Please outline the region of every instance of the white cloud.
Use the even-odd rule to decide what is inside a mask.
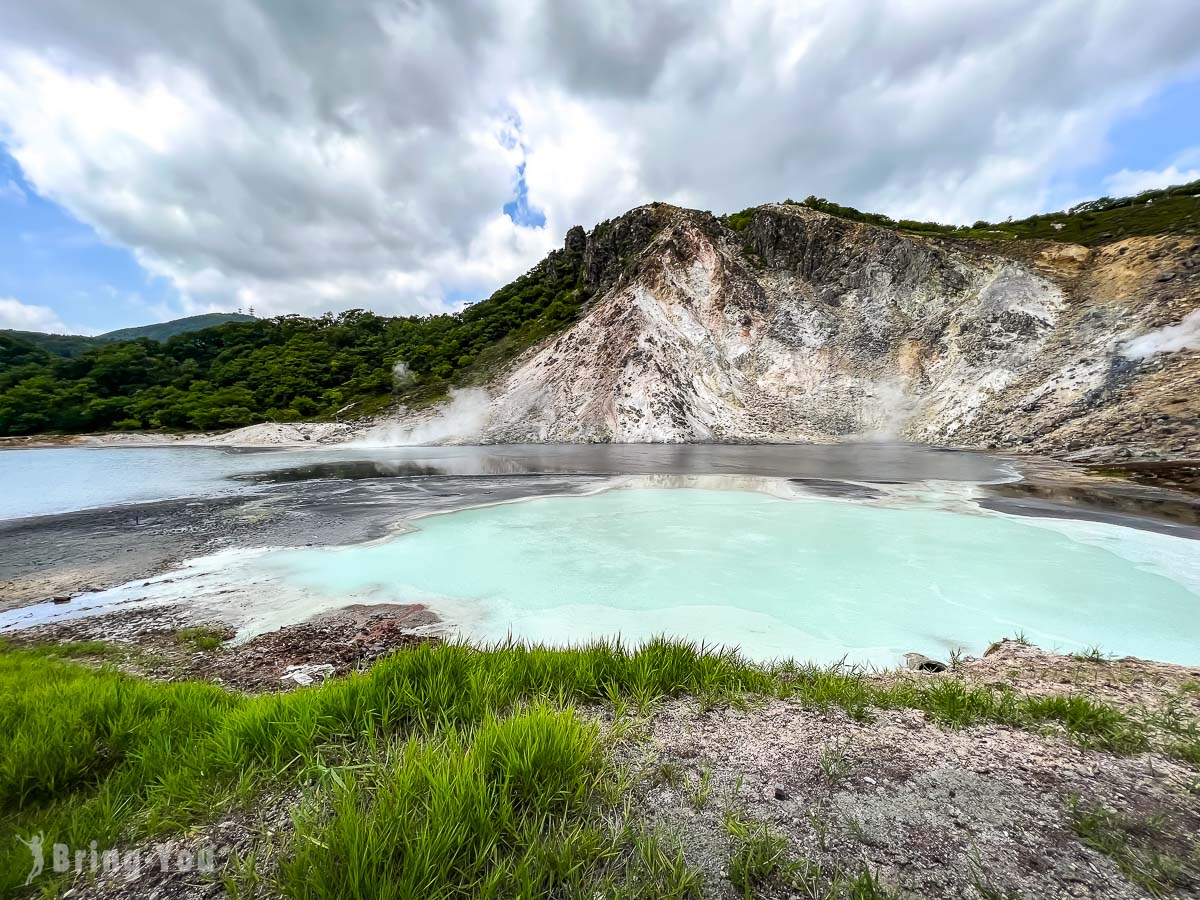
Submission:
[[[23,303],[13,298],[0,298],[0,328],[7,329],[56,333],[69,333],[68,328],[50,307]]]
[[[982,6],[950,0],[774,3],[726,0],[617,1],[591,8],[543,0],[450,0],[383,8],[372,2],[215,0],[204,9],[149,0],[47,0],[11,5],[0,40],[0,133],[34,185],[182,291],[188,312],[252,304],[263,314],[361,306],[392,312],[437,311],[448,296],[483,295],[530,266],[574,224],[589,225],[655,198],[721,211],[811,193],[896,215],[959,221],[1027,214],[1060,202],[1049,186],[1100,159],[1110,123],[1171,82],[1200,72],[1200,6],[1187,0],[1007,0]],[[520,227],[501,214],[523,161],[530,205],[546,216],[544,228]]]
[[[1195,158],[1200,154],[1200,149],[1182,155],[1173,163],[1160,170],[1137,170],[1123,169],[1106,177],[1104,181],[1106,193],[1115,197],[1135,195],[1144,191],[1189,183],[1200,179],[1200,166],[1188,167],[1184,160]]]

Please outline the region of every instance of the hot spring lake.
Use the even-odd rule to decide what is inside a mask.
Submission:
[[[955,649],[978,656],[993,639],[1020,634],[1044,648],[1074,651],[1095,646],[1112,653],[1187,664],[1200,664],[1200,542],[1167,529],[1134,528],[1060,510],[1053,516],[1016,515],[987,499],[988,485],[1018,478],[1014,464],[981,455],[890,445],[731,447],[596,446],[542,447],[352,448],[247,452],[194,448],[20,450],[0,453],[0,520],[177,497],[265,496],[292,491],[301,515],[307,498],[350,516],[365,504],[392,517],[393,532],[369,541],[326,547],[317,533],[299,546],[225,546],[170,571],[56,604],[46,603],[0,612],[0,631],[66,617],[174,604],[236,626],[243,638],[350,604],[423,603],[442,618],[441,631],[487,642],[511,637],[560,644],[619,634],[631,642],[661,633],[739,647],[750,657],[896,665],[907,651],[944,659]]]

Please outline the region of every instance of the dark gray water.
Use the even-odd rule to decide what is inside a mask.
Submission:
[[[27,449],[0,452],[0,520],[174,498],[209,497],[252,491],[261,486],[314,481],[336,481],[439,476],[640,475],[742,475],[885,483],[937,480],[981,482],[1013,477],[1008,464],[983,454],[895,444],[790,445],[517,445],[375,448],[347,445],[323,448],[242,450],[200,447]]]
[[[936,449],[918,445],[870,443],[829,445],[661,445],[633,444],[549,445],[511,445],[397,448],[393,450],[340,449],[332,459],[325,450],[304,465],[270,466],[242,478],[271,483],[317,479],[360,479],[384,477],[502,475],[737,475],[883,483],[902,483],[930,480],[985,482],[1009,479],[1015,474],[1008,463],[981,453]]]

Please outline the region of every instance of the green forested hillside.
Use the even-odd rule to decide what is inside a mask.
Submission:
[[[120,329],[92,336],[9,330],[0,330],[0,337],[6,337],[26,343],[60,356],[75,357],[104,344],[145,338],[157,341],[164,341],[175,335],[212,327],[230,322],[253,321],[255,317],[239,313],[210,313],[180,318],[166,322]]]
[[[239,313],[212,313],[190,316],[155,324],[119,329],[98,335],[96,339],[109,342],[135,340],[143,338],[162,342],[176,335],[205,329],[232,322],[245,322],[254,321],[255,316]]]
[[[1026,239],[1051,240],[1093,246],[1129,237],[1175,232],[1200,232],[1200,180],[1186,184],[1142,193],[1134,197],[1113,198],[1106,197],[1080,204],[1065,211],[1036,215],[1024,219],[993,223],[983,221],[960,226],[910,220],[895,220],[885,215],[865,212],[813,196],[807,198],[799,204],[844,218],[917,234],[973,240]],[[739,231],[748,224],[755,208],[751,208],[725,217],[725,223]]]
[[[61,334],[4,329],[0,329],[0,341],[18,342],[27,347],[32,347],[56,356],[73,357],[78,356],[104,343],[95,336]]]
[[[62,357],[11,336],[0,334],[0,435],[127,429],[202,430],[239,427],[251,423],[358,415],[388,404],[398,389],[411,397],[438,396],[452,380],[467,378],[494,359],[519,349],[573,320],[579,305],[577,285],[583,255],[559,252],[488,299],[454,315],[390,318],[358,310],[314,319],[292,316],[230,323],[174,336],[161,343],[148,339],[103,344],[74,357]],[[398,385],[393,368],[402,361],[409,374]]]
[[[196,317],[134,330],[137,340],[122,340],[123,331],[92,338],[0,332],[0,435],[127,429],[207,430],[238,427],[257,422],[356,416],[377,411],[397,398],[418,403],[442,397],[449,385],[481,379],[506,358],[574,320],[587,294],[582,233],[528,273],[462,313],[422,317],[389,318],[358,310],[314,319],[295,316],[232,322],[183,333],[169,333],[196,326]],[[1199,182],[1128,198],[1103,198],[1066,211],[1010,222],[959,227],[888,219],[811,196],[804,204],[843,217],[905,231],[967,240],[1050,239],[1095,244],[1128,236],[1169,232],[1200,232]],[[623,253],[637,245],[630,231],[628,248],[601,248],[619,270]],[[746,226],[753,210],[724,217],[725,224],[736,231]],[[611,239],[611,223],[604,223],[592,236],[600,242]],[[397,379],[394,367],[402,362],[407,376]]]

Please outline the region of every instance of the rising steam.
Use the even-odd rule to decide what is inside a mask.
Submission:
[[[397,390],[409,385],[412,381],[414,376],[406,362],[402,360],[398,360],[393,367],[393,371],[394,385]]]
[[[485,390],[478,388],[461,389],[451,388],[449,402],[426,418],[413,422],[381,425],[371,429],[353,443],[360,446],[380,447],[413,446],[477,442],[488,422],[490,405],[489,395]]]
[[[1169,353],[1187,349],[1200,349],[1200,308],[1191,312],[1175,325],[1169,325],[1129,341],[1122,349],[1122,355],[1130,360],[1144,359],[1159,353]]]
[[[862,412],[865,427],[858,436],[865,440],[892,441],[900,438],[906,425],[916,412],[916,401],[908,391],[907,380],[896,377],[886,377],[875,383],[867,396],[867,401]]]

